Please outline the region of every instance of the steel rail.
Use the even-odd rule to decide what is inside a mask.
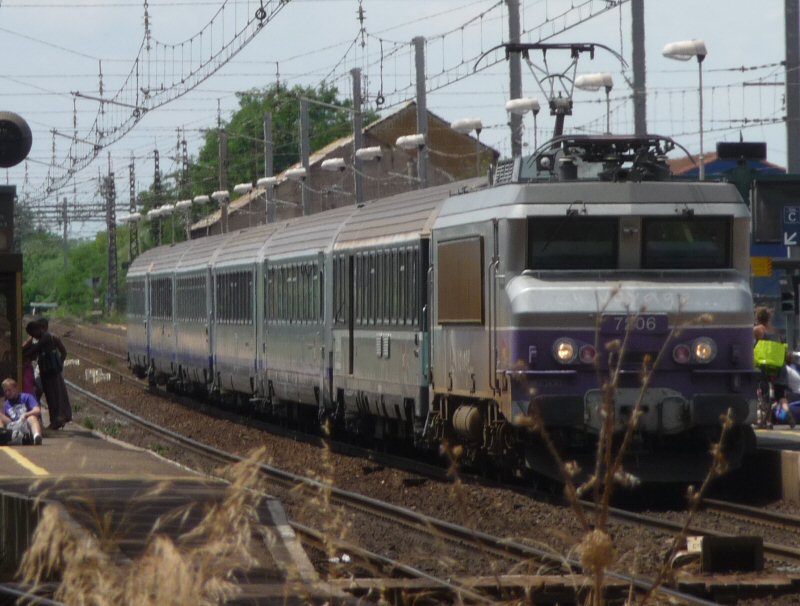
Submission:
[[[261,471],[271,479],[295,486],[300,485],[319,491],[327,491],[339,502],[351,506],[377,511],[395,521],[401,521],[439,532],[443,535],[505,556],[523,559],[535,559],[567,566],[575,570],[581,570],[580,563],[575,559],[556,557],[547,551],[464,527],[408,509],[353,492],[333,487],[320,481],[282,470],[266,464],[260,464]],[[232,463],[242,461],[241,457],[187,437],[150,422],[71,382],[67,382],[70,388],[130,420],[138,425],[195,451],[211,455],[220,460]],[[612,571],[605,571],[608,578],[627,583],[641,591],[653,590],[652,580],[629,574]],[[659,594],[689,604],[700,606],[712,606],[713,602],[663,586],[654,589]]]

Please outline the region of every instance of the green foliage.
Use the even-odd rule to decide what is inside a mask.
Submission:
[[[314,102],[345,108],[351,107],[351,101],[338,99],[338,89],[323,83],[318,88],[299,86],[287,89],[274,84],[265,88],[238,93],[240,107],[228,123],[222,125],[228,136],[228,183],[254,182],[264,171],[263,128],[263,116],[269,111],[272,115],[274,173],[278,174],[300,160],[300,137],[299,114],[300,98],[304,97],[313,101],[309,105],[310,140],[312,151],[320,149],[332,141],[352,134],[352,117],[349,111],[338,110]],[[219,131],[215,128],[205,132],[205,143],[197,159],[190,167],[190,179],[194,194],[207,194],[219,186]],[[378,115],[368,111],[364,118],[365,124],[375,119]]]
[[[26,309],[32,301],[57,302],[59,307],[56,313],[66,313],[74,315],[84,315],[96,308],[94,301],[96,296],[99,300],[98,308],[102,309],[106,300],[108,280],[107,272],[108,242],[107,232],[101,232],[92,240],[70,242],[66,270],[63,255],[63,242],[61,238],[43,231],[35,231],[28,235],[22,244],[24,271],[23,292],[23,304]],[[128,259],[128,228],[121,228],[118,232],[117,245],[119,266]],[[119,269],[118,275],[119,284],[124,285],[124,272]],[[99,288],[95,289],[92,284],[92,278],[100,278]]]
[[[23,296],[23,304],[26,308],[31,301],[55,301],[55,285],[59,276],[64,271],[63,250],[63,244],[61,238],[43,231],[29,231],[25,237],[21,237],[24,269]]]
[[[272,114],[273,129],[274,173],[279,173],[298,161],[300,152],[299,101],[301,97],[309,98],[310,148],[317,151],[329,143],[352,133],[352,115],[346,110],[351,102],[338,99],[338,89],[322,83],[318,88],[298,86],[289,89],[274,85],[239,93],[239,108],[223,127],[228,135],[228,184],[254,181],[264,172],[263,118],[266,111]],[[22,207],[16,219],[18,239],[22,244],[24,271],[23,299],[26,307],[32,301],[58,302],[60,313],[84,316],[94,309],[105,310],[108,282],[107,268],[108,240],[106,232],[91,240],[70,242],[66,269],[63,257],[63,242],[60,237],[35,228],[34,215]],[[189,170],[191,190],[181,189],[178,175],[164,175],[160,191],[149,190],[139,193],[139,200],[145,210],[200,194],[208,194],[219,186],[219,130],[212,128],[205,132],[205,143]],[[141,253],[159,244],[159,229],[162,243],[174,241],[185,240],[185,225],[181,214],[174,214],[163,219],[140,224],[138,238]],[[122,265],[129,261],[129,226],[119,226],[117,234],[118,268],[118,310],[125,312],[125,272]],[[192,221],[199,220],[200,214],[214,209],[194,207]],[[377,114],[367,111],[364,116],[365,125],[377,118]],[[92,277],[101,279],[99,289],[92,288]]]

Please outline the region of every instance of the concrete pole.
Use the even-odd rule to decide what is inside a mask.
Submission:
[[[274,170],[274,149],[272,123],[272,116],[270,112],[265,112],[264,117],[263,129],[264,131],[264,176],[269,177],[273,176]],[[266,222],[269,223],[275,222],[276,218],[276,205],[274,199],[274,186],[271,185],[266,188],[265,200],[266,212]]]
[[[510,99],[522,98],[522,78],[520,53],[511,53],[509,57],[509,86]],[[506,0],[508,7],[509,31],[509,43],[520,43],[520,17],[519,0]],[[520,157],[522,152],[522,116],[512,112],[510,118],[512,157]]]
[[[137,212],[137,201],[135,177],[135,166],[133,154],[129,166],[129,210],[130,214]],[[139,254],[138,229],[138,223],[134,221],[129,223],[129,257],[132,262]]]
[[[357,150],[363,148],[363,116],[361,112],[362,108],[361,85],[361,72],[360,68],[351,69],[353,93],[353,128],[354,132],[353,137],[353,150],[355,203],[360,204],[364,202],[363,176],[363,161],[355,155]]]
[[[67,198],[65,195],[63,198],[62,212],[63,232],[63,263],[65,271],[68,267],[68,221],[67,202]]]
[[[415,37],[413,41],[415,49],[416,89],[417,117],[417,133],[425,136],[425,144],[418,151],[418,170],[419,186],[421,190],[428,186],[428,172],[429,164],[428,151],[429,139],[425,79],[425,37]]]
[[[304,216],[311,214],[310,181],[310,164],[309,160],[310,154],[309,104],[307,99],[303,98],[300,102],[300,117],[301,139],[301,159],[302,165],[306,172],[306,176],[302,181],[302,207]]]
[[[635,134],[642,135],[647,134],[646,81],[645,29],[644,14],[644,0],[631,0],[632,18],[632,55],[633,77],[634,124]]]
[[[785,24],[786,58],[785,78],[786,84],[786,103],[787,113],[786,117],[787,133],[787,172],[792,173],[800,173],[800,0],[785,0]]]
[[[220,190],[227,190],[228,171],[227,160],[228,155],[227,134],[225,130],[220,127],[219,134],[219,186]],[[221,229],[222,233],[228,233],[228,201],[220,201],[221,225]]]

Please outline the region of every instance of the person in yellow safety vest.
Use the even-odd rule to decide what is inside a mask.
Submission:
[[[772,313],[767,307],[759,306],[755,310],[756,322],[753,329],[755,341],[754,356],[756,366],[761,370],[764,380],[773,383],[775,402],[773,408],[780,411],[792,427],[796,426],[786,395],[786,372],[785,367],[788,361],[788,355],[787,348],[779,332],[771,323]],[[775,410],[770,410],[769,412],[759,411],[758,425],[763,427],[767,425],[775,414]]]

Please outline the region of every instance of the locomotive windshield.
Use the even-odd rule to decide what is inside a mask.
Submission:
[[[630,241],[626,237],[625,250],[620,250],[618,217],[591,217],[568,215],[557,217],[532,217],[528,219],[528,239],[527,270],[599,270],[618,269],[618,256],[640,258],[640,268],[662,270],[703,269],[724,269],[732,266],[731,235],[732,226],[730,217],[642,217],[641,222],[641,240]],[[641,245],[641,253],[636,252]]]
[[[568,215],[559,217],[539,217],[529,219],[528,226],[529,241],[528,254],[528,268],[536,270],[613,269],[617,267],[618,236],[618,222],[617,218],[601,217],[579,217]]]
[[[642,223],[643,230],[642,267],[648,269],[712,269],[729,268],[731,264],[731,252],[730,248],[731,228],[730,219],[725,217],[683,218],[645,218]]]

